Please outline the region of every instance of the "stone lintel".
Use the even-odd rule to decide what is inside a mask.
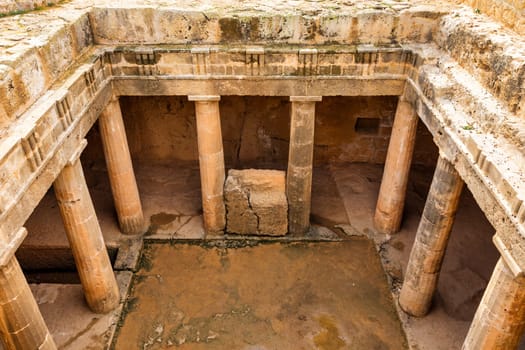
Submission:
[[[134,50],[136,54],[154,54],[154,49],[151,47],[138,47],[134,49]]]
[[[246,50],[246,54],[258,55],[262,55],[266,52],[265,51],[264,47],[247,47]]]
[[[218,95],[189,95],[188,98],[189,101],[197,101],[195,102],[202,101],[220,101],[221,97]]]
[[[515,277],[525,277],[525,252],[523,249],[523,244],[512,244],[509,237],[504,234],[500,234],[498,231],[493,237],[493,242],[496,247],[500,253],[503,259]]]
[[[193,54],[209,54],[210,52],[210,48],[208,47],[193,47],[190,52]]]
[[[322,100],[322,96],[290,96],[290,101],[293,102],[319,102]]]
[[[308,48],[304,49],[300,49],[299,51],[299,55],[313,55],[318,53],[318,50],[314,48]]]
[[[113,91],[116,95],[127,96],[142,96],[203,95],[207,94],[214,95],[263,96],[299,96],[309,94],[320,96],[397,96],[403,93],[406,81],[399,75],[392,74],[387,76],[364,79],[356,79],[344,77],[337,77],[328,79],[316,76],[316,83],[309,87],[312,78],[303,76],[290,77],[270,76],[266,77],[252,76],[240,79],[229,76],[223,76],[219,78],[203,79],[197,79],[193,76],[165,76],[161,79],[142,76],[114,76],[112,82]]]
[[[22,227],[10,238],[9,242],[2,242],[0,245],[0,267],[5,267],[14,255],[19,246],[20,246],[27,235],[27,230],[25,227]]]
[[[66,164],[66,166],[72,166],[80,157],[87,145],[87,141],[86,139],[82,139],[77,147],[69,159]]]
[[[109,103],[115,102],[119,102],[120,98],[120,95],[115,94],[113,90],[112,92],[113,92],[109,101]]]

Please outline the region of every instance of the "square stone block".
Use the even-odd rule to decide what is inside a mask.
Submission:
[[[285,172],[276,170],[259,170],[255,169],[239,170],[232,169],[228,172],[224,192],[227,215],[227,223],[226,228],[227,232],[246,235],[267,235],[274,236],[285,235],[288,230],[288,206],[285,191]]]

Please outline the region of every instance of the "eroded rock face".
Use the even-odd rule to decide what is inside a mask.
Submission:
[[[224,191],[227,216],[227,232],[241,234],[268,235],[277,236],[286,234],[288,230],[288,206],[285,191],[285,172],[274,170],[258,170],[254,169],[240,170],[231,169],[228,173]]]

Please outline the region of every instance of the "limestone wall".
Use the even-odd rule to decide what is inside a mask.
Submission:
[[[431,41],[440,18],[446,11],[447,6],[420,5],[420,1],[413,0],[410,4],[406,2],[388,6],[378,2],[352,2],[333,4],[326,2],[304,2],[299,5],[291,2],[282,2],[275,7],[267,6],[260,8],[260,2],[252,3],[243,2],[244,10],[240,10],[228,2],[217,1],[211,6],[198,6],[192,1],[182,1],[177,3],[177,8],[166,6],[143,7],[139,8],[125,4],[95,7],[89,13],[96,43],[113,45],[162,43],[169,44],[202,43],[206,44],[227,43],[253,43],[322,44],[340,43],[349,44],[389,44],[401,42],[414,42],[427,43]]]
[[[504,30],[500,24],[494,22],[470,9],[459,9],[455,13],[445,16],[441,20],[440,28],[435,37],[435,42],[449,53],[458,63],[475,77],[477,81],[481,82],[488,91],[500,100],[504,108],[521,118],[525,118],[525,103],[523,85],[525,78],[525,40],[522,36],[512,35]],[[515,134],[512,130],[509,134]]]
[[[525,35],[525,2],[521,0],[459,0],[459,2],[465,3],[473,8],[478,12],[485,14],[495,19],[511,29],[522,35]]]
[[[322,102],[317,103],[314,160],[316,165],[323,165],[341,162],[364,162],[380,164],[384,162],[388,145],[392,121],[396,106],[397,97],[324,97]],[[290,111],[290,103],[287,97],[222,96],[220,104],[224,148],[226,165],[230,168],[263,167],[274,167],[285,169],[288,159]],[[184,96],[174,97],[121,97],[121,103],[128,135],[129,144],[133,158],[138,162],[149,163],[170,163],[176,161],[198,162],[194,104]],[[421,122],[418,132],[418,142],[413,163],[433,166],[437,157],[437,150],[430,134]],[[98,132],[95,128],[87,138],[90,145],[86,151],[86,160],[103,161]]]
[[[74,61],[87,51],[93,44],[91,30],[88,17],[83,10],[67,9],[57,9],[59,17],[46,11],[41,11],[20,16],[13,16],[0,19],[0,31],[1,35],[0,46],[0,129],[4,128],[18,118],[31,105],[50,88],[52,84],[70,68]],[[34,33],[39,36],[33,38]]]
[[[62,1],[58,0],[0,0],[0,15],[8,15],[32,10],[37,9],[41,9],[57,3]]]

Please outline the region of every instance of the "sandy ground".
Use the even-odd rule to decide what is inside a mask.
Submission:
[[[410,177],[406,208],[401,232],[390,238],[375,234],[372,223],[372,216],[381,179],[382,167],[368,164],[350,164],[325,168],[315,168],[314,173],[312,208],[312,222],[330,228],[340,236],[345,232],[351,235],[362,235],[372,239],[382,260],[395,302],[432,175],[432,169],[414,168]],[[474,312],[499,254],[491,243],[493,231],[466,188],[463,194],[447,252],[433,308],[428,316],[420,319],[401,316],[410,347],[420,349],[459,349],[467,331]],[[198,168],[178,166],[141,166],[137,167],[137,176],[146,217],[150,218],[150,226],[146,237],[150,240],[160,239],[164,242],[181,239],[200,239],[203,235],[200,201]],[[31,259],[32,254],[40,248],[49,246],[67,253],[67,244],[56,205],[50,192],[27,224],[30,234],[21,251],[35,266],[37,259]],[[104,233],[110,246],[118,247],[123,238],[119,233],[103,166],[90,165],[86,175]],[[58,320],[53,319],[53,313],[46,311],[53,308],[51,303],[43,312],[53,334],[60,334],[63,349],[74,349],[69,346],[78,334],[87,335],[93,327],[85,327],[89,322],[71,322],[69,318],[84,315],[78,312]],[[98,333],[92,337],[93,349],[102,349],[104,342],[112,332]],[[69,303],[75,308],[79,307],[86,308],[77,293],[76,297],[68,300],[66,294],[60,299],[63,309]],[[360,266],[360,261],[344,254],[339,255],[350,266]],[[336,322],[339,335],[347,334],[348,329]],[[252,269],[259,265],[259,259],[245,268]],[[278,303],[287,299],[277,298],[272,301]],[[309,328],[311,336],[316,332],[313,328]],[[77,288],[74,284],[63,288]],[[385,307],[390,308],[393,304],[387,303]],[[342,291],[338,296],[346,296]]]

